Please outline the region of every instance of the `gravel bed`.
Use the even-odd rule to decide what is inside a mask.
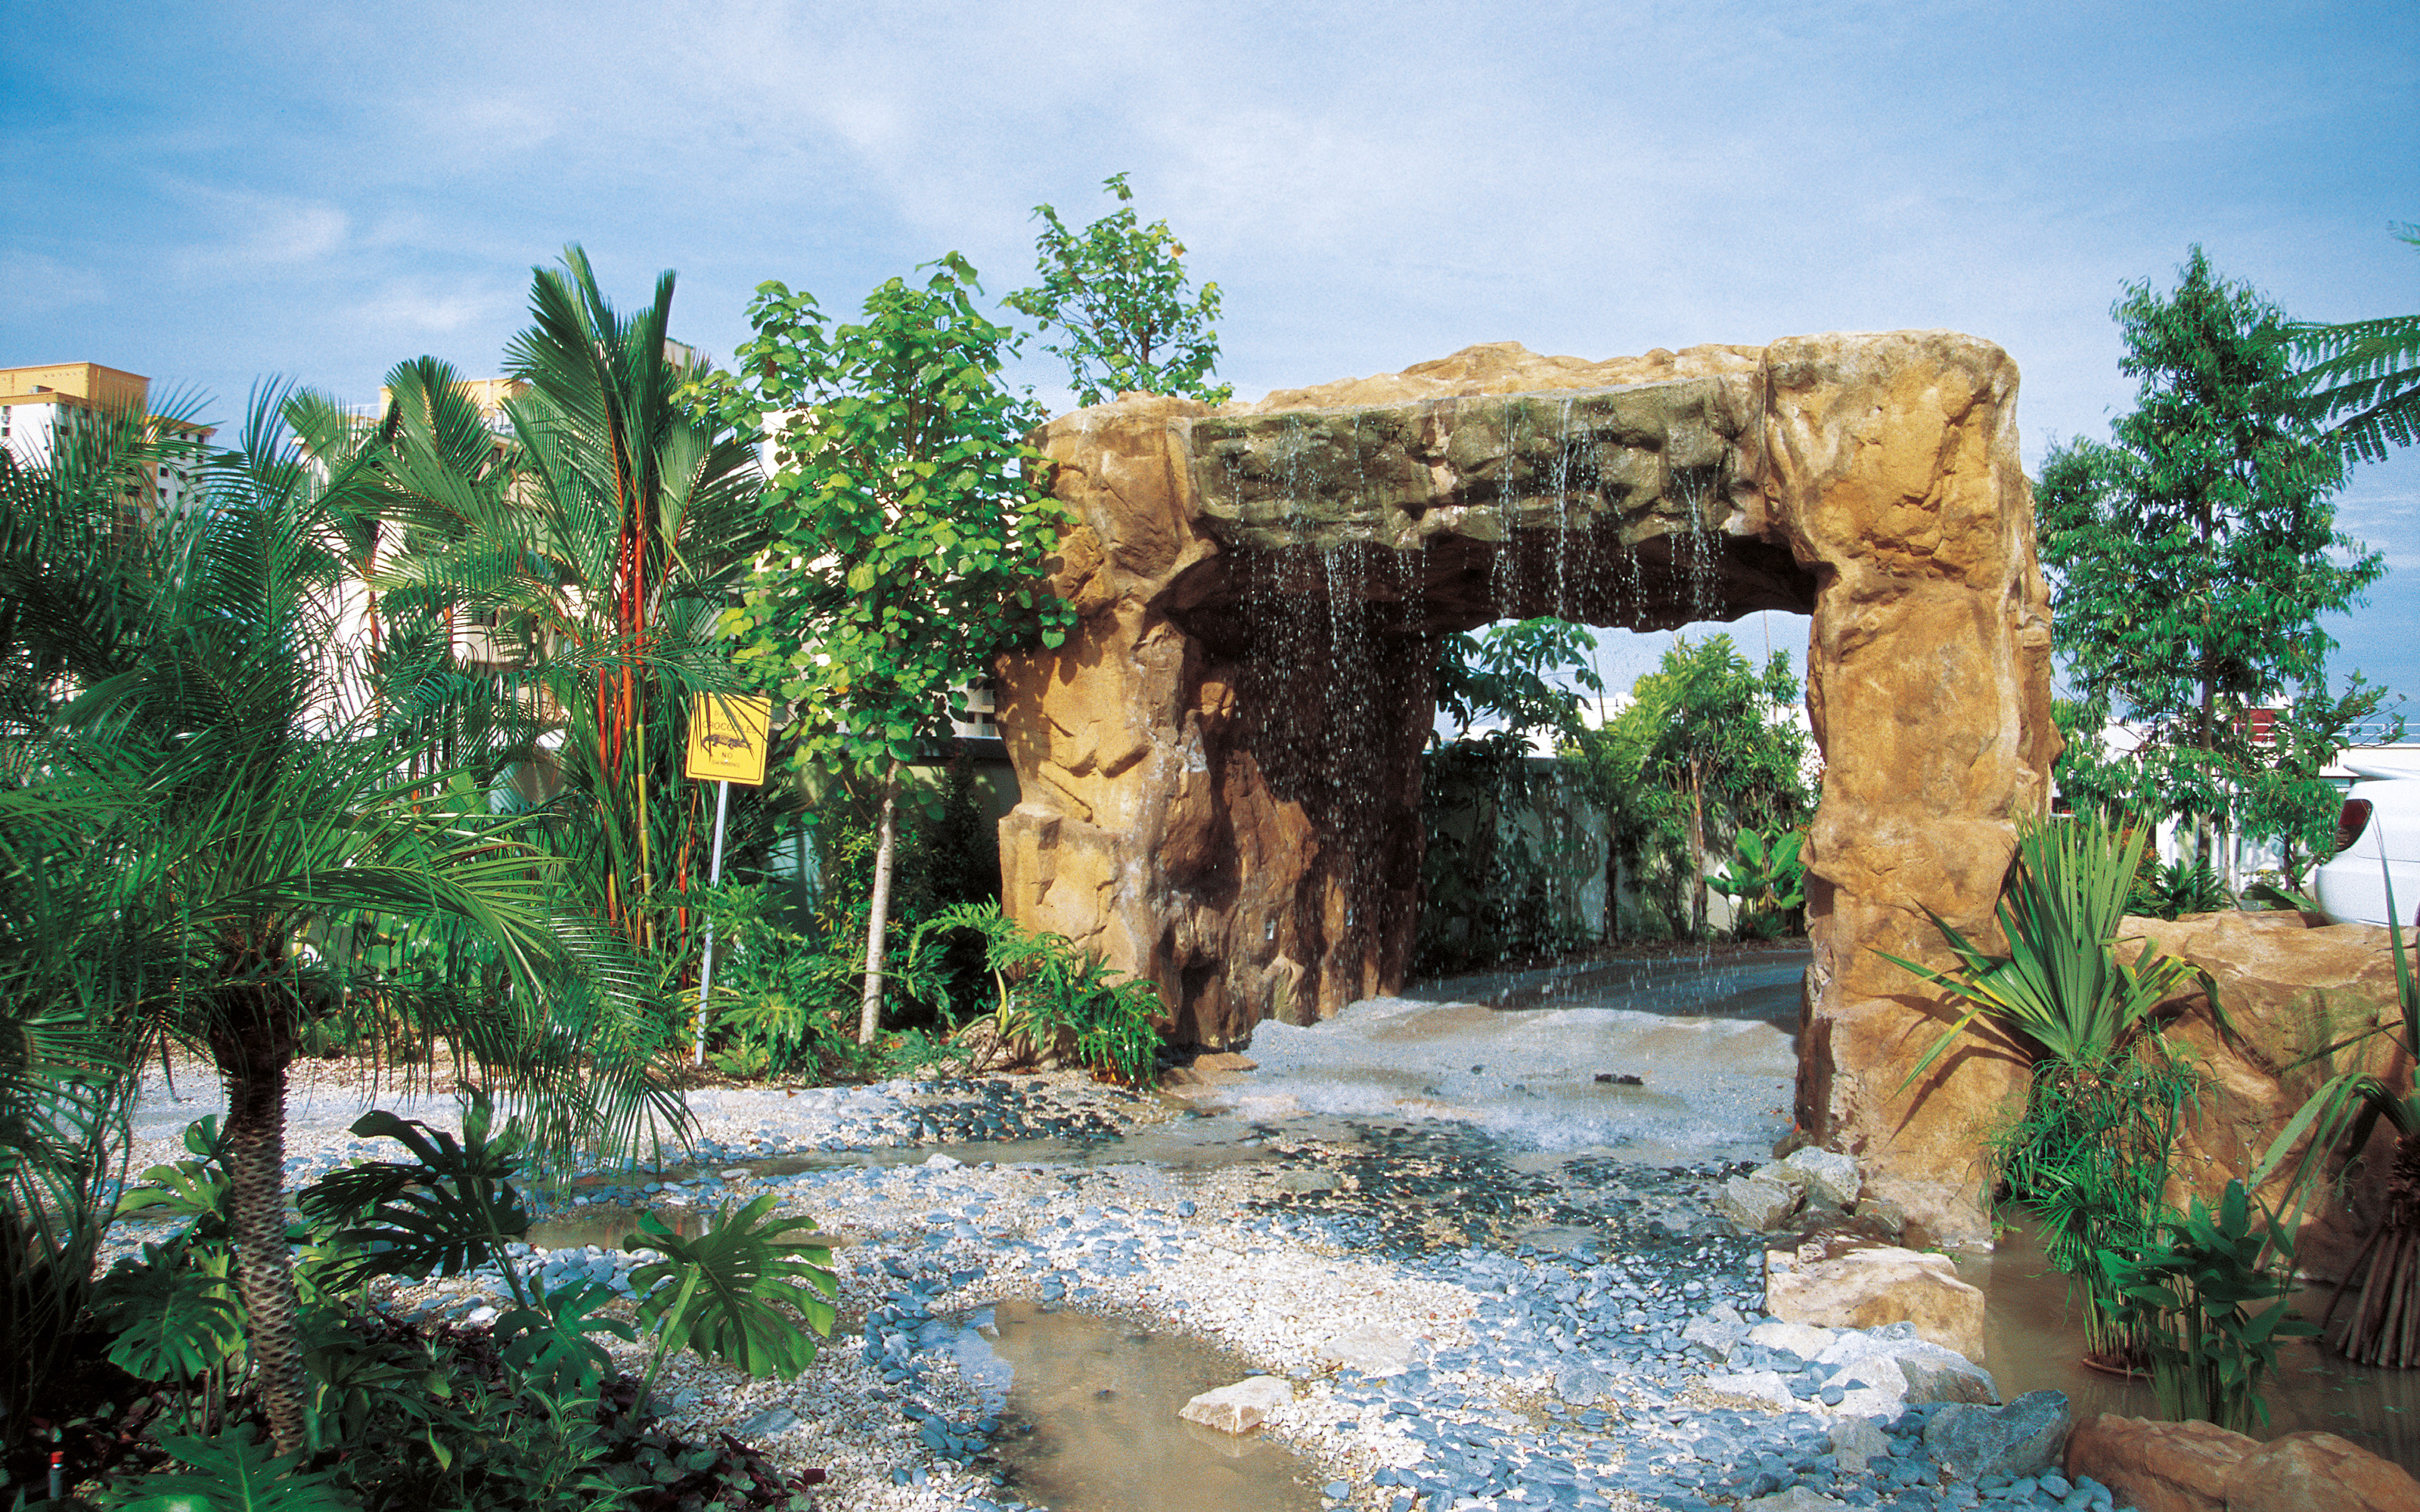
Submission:
[[[1954,1484],[1923,1445],[1932,1409],[1862,1390],[1854,1366],[1814,1364],[1835,1335],[1762,1329],[1761,1241],[1734,1236],[1710,1201],[1739,1164],[1633,1165],[1615,1150],[1544,1156],[1463,1121],[1370,1119],[1310,1139],[1271,1122],[1246,1131],[1252,1163],[1170,1171],[1095,1148],[1087,1165],[966,1161],[938,1152],[916,1164],[856,1164],[916,1148],[1047,1139],[1096,1147],[1172,1114],[1167,1103],[1063,1076],[697,1095],[698,1166],[669,1173],[601,1172],[553,1204],[561,1217],[611,1219],[642,1203],[672,1217],[773,1191],[783,1211],[809,1213],[835,1239],[843,1319],[801,1380],[761,1382],[685,1356],[665,1367],[667,1414],[686,1435],[732,1430],[785,1465],[826,1468],[825,1508],[1003,1512],[1025,1505],[994,1455],[1002,1405],[997,1386],[961,1372],[956,1346],[965,1314],[1010,1299],[1140,1320],[1215,1342],[1296,1390],[1262,1430],[1306,1457],[1329,1505],[1388,1512],[1553,1506],[1705,1512],[1775,1495],[1769,1508],[2029,1506],[2084,1512],[2111,1504],[2106,1489],[2047,1478]],[[297,1187],[335,1164],[389,1152],[350,1138],[342,1092],[328,1091],[289,1133],[289,1177]],[[385,1303],[403,1316],[483,1320],[505,1294],[492,1274],[387,1289]],[[553,1282],[582,1275],[626,1292],[642,1256],[608,1240],[519,1256]],[[156,1130],[139,1163],[182,1153]]]

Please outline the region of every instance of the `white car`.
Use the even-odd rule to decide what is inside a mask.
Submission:
[[[2420,772],[2347,763],[2356,777],[2339,813],[2337,854],[2311,872],[2313,891],[2327,916],[2335,922],[2389,923],[2388,881],[2391,876],[2396,923],[2411,924],[2420,918]]]

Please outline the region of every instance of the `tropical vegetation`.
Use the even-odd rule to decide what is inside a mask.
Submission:
[[[1077,233],[1046,202],[1032,212],[1045,224],[1036,245],[1039,284],[1006,295],[1003,302],[1059,338],[1043,342],[1044,349],[1065,361],[1078,404],[1095,405],[1129,392],[1187,395],[1215,405],[1232,398],[1232,386],[1211,381],[1220,348],[1215,326],[1222,297],[1216,282],[1192,290],[1181,260],[1187,251],[1163,220],[1143,226],[1132,206],[1133,193],[1123,172],[1103,181],[1120,208]]]
[[[2086,813],[2024,824],[1995,921],[2007,953],[1990,952],[1938,915],[1932,920],[1956,964],[1942,969],[1884,955],[1962,1007],[1899,1086],[1902,1093],[1981,1023],[2031,1063],[2024,1110],[1994,1142],[2003,1197],[2028,1207],[2043,1229],[2048,1257],[2068,1276],[2083,1319],[2087,1357],[2105,1366],[2149,1377],[2165,1417],[2204,1419],[2242,1431],[2268,1422],[2259,1381],[2275,1367],[2280,1342],[2319,1332],[2288,1313],[2294,1257],[2293,1224],[2255,1203],[2245,1180],[2230,1181],[2214,1211],[2195,1197],[2182,1214],[2168,1209],[2166,1192],[2180,1131],[2200,1103],[2201,1072],[2164,1041],[2155,1011],[2193,986],[2194,968],[2147,943],[2128,961],[2119,933],[2149,826]]]
[[[2412,1067],[2407,1079],[2389,1080],[2362,1069],[2335,1072],[2315,1089],[2277,1135],[2255,1176],[2262,1178],[2291,1165],[2291,1187],[2299,1196],[2296,1208],[2335,1167],[2340,1179],[2382,1130],[2391,1134],[2381,1205],[2364,1245],[2339,1283],[2321,1319],[2331,1343],[2358,1363],[2402,1368],[2420,1366],[2420,967],[2415,967],[2402,930],[2388,931],[2399,1011],[2395,1017],[2322,1047],[2303,1063],[2333,1067],[2337,1055],[2381,1038],[2392,1042],[2397,1062]],[[2393,918],[2392,875],[2385,887]],[[2354,1305],[2339,1319],[2349,1292]]]
[[[145,1505],[239,1494],[290,1506],[597,1506],[748,1483],[760,1505],[784,1479],[749,1455],[678,1444],[647,1400],[666,1351],[690,1348],[753,1370],[796,1371],[830,1319],[829,1273],[814,1236],[761,1206],[728,1213],[706,1236],[632,1235],[659,1257],[628,1311],[601,1291],[548,1289],[513,1257],[529,1217],[518,1182],[680,1135],[686,1117],[669,1078],[704,920],[751,921],[733,978],[742,998],[715,1048],[732,1069],[872,1076],[932,1054],[1001,980],[985,928],[920,924],[998,892],[989,829],[962,770],[940,788],[905,851],[912,985],[933,1028],[862,1047],[851,1028],[867,972],[832,946],[864,925],[876,831],[847,793],[783,780],[737,807],[738,880],[706,888],[703,810],[676,764],[690,699],[739,688],[722,620],[772,548],[809,545],[765,494],[737,383],[674,359],[669,274],[635,315],[614,310],[578,248],[537,274],[506,397],[484,411],[456,372],[426,357],[396,366],[375,411],[274,386],[255,394],[229,446],[213,446],[187,412],[71,415],[44,464],[0,456],[0,1445],[10,1482],[36,1483],[32,1412],[67,1433],[78,1474],[182,1465],[127,1488]],[[899,463],[900,489],[854,474],[877,508],[947,499],[975,538],[1001,501],[1025,500],[1007,538],[931,566],[978,595],[967,642],[1048,629],[1026,582],[1054,519],[1026,478],[1016,405],[1001,399],[979,440],[935,445]],[[404,1087],[466,1085],[477,1094],[458,1134],[374,1113],[355,1134],[398,1141],[408,1158],[344,1168],[286,1208],[285,1086],[299,1057],[352,1050]],[[1042,970],[1014,993],[1027,1049],[1066,1028],[1069,1060],[1133,1080],[1154,1070],[1156,995],[1029,935]],[[226,1085],[231,1107],[118,1202],[139,1065],[198,1059]],[[384,1285],[489,1267],[512,1301],[485,1329],[415,1326],[381,1309]],[[993,338],[963,321],[972,272],[956,264],[826,350],[948,329],[970,353]],[[885,438],[942,435],[946,418],[870,419],[828,393],[813,459],[870,469]],[[814,801],[828,814],[825,853],[774,872],[775,820]],[[104,1238],[121,1212],[183,1225],[95,1281]],[[921,708],[883,752],[925,757],[936,709]],[[189,504],[164,509],[150,479],[165,464],[196,478]],[[645,1326],[654,1359],[625,1373],[610,1351]],[[971,390],[946,383],[898,400],[963,409]],[[787,738],[811,758],[839,748],[804,718]],[[854,378],[918,376],[898,346]],[[938,688],[988,653],[978,648],[915,687]]]
[[[1601,726],[1580,733],[1571,744],[1593,798],[1608,816],[1608,836],[1618,874],[1614,893],[1637,895],[1642,932],[1701,937],[1708,928],[1711,856],[1730,857],[1720,875],[1740,904],[1736,918],[1739,933],[1769,933],[1785,925],[1804,872],[1797,832],[1812,819],[1815,796],[1809,779],[1811,739],[1794,717],[1802,693],[1785,653],[1774,653],[1761,670],[1749,662],[1728,635],[1718,633],[1696,641],[1677,637],[1655,671],[1636,680],[1628,702]]]
[[[2297,373],[2299,413],[2325,428],[2325,439],[2351,457],[2372,461],[2384,460],[2389,445],[2407,446],[2420,439],[2420,315],[2374,318],[2336,324],[2297,323],[2282,332],[2293,354],[2307,364]],[[2420,251],[2420,225],[2403,224],[2393,227],[2399,239]]]
[[[805,1219],[773,1219],[768,1198],[719,1211],[702,1234],[685,1239],[646,1222],[621,1242],[647,1260],[630,1275],[628,1312],[611,1288],[582,1277],[549,1286],[525,1257],[530,1211],[519,1184],[531,1150],[525,1132],[474,1100],[458,1136],[380,1111],[355,1123],[356,1136],[396,1142],[407,1159],[359,1161],[302,1190],[292,1234],[305,1383],[302,1437],[291,1447],[263,1442],[241,1407],[263,1369],[259,1322],[245,1293],[230,1285],[233,1196],[226,1135],[207,1119],[186,1131],[192,1159],[147,1170],[125,1198],[129,1211],[184,1221],[172,1236],[116,1264],[98,1285],[92,1305],[112,1362],[136,1381],[164,1383],[147,1398],[156,1447],[120,1437],[113,1506],[287,1506],[402,1511],[430,1506],[510,1510],[675,1504],[682,1495],[724,1505],[802,1505],[804,1486],[745,1450],[682,1443],[662,1429],[652,1391],[668,1352],[686,1350],[755,1376],[796,1376],[834,1322],[829,1247]],[[510,1297],[489,1329],[431,1328],[403,1321],[378,1304],[385,1286],[467,1273],[492,1275]],[[643,1325],[653,1338],[643,1369],[633,1348]],[[185,1468],[136,1475],[167,1458]]]
[[[2024,1112],[2000,1142],[2000,1166],[2013,1199],[2027,1203],[2046,1227],[2048,1255],[2077,1282],[2089,1350],[2131,1364],[2144,1350],[2097,1257],[2103,1251],[2138,1255],[2156,1230],[2178,1126],[2198,1091],[2196,1074],[2169,1052],[2151,1023],[2152,1011],[2192,979],[2193,969],[2145,942],[2130,962],[2118,942],[2126,903],[2149,832],[2089,815],[2028,822],[2020,827],[2008,882],[1993,917],[2007,953],[1993,952],[1936,914],[1931,920],[1956,964],[1944,969],[1883,953],[1961,1008],[1917,1058],[1896,1089],[1904,1092],[1981,1025],[2032,1065]]]
[[[1447,636],[1440,644],[1435,677],[1437,714],[1454,732],[1438,734],[1422,757],[1422,905],[1414,963],[1423,973],[1462,970],[1507,960],[1547,958],[1593,941],[1598,921],[1583,917],[1576,899],[1591,847],[1583,808],[1587,797],[1567,764],[1537,757],[1532,739],[1567,742],[1583,733],[1584,695],[1603,690],[1588,658],[1595,639],[1583,625],[1539,617]]]
[[[792,708],[795,766],[878,783],[881,809],[866,927],[859,1042],[871,1045],[881,1026],[892,867],[903,772],[946,733],[950,709],[998,654],[1027,644],[1058,645],[1074,610],[1036,581],[1063,517],[1023,436],[1041,416],[1000,382],[1000,367],[1016,338],[978,311],[975,270],[954,254],[932,264],[922,285],[894,278],[866,297],[861,323],[828,322],[812,296],[768,282],[749,307],[755,334],[738,354],[748,377],[743,400],[774,429],[777,468],[757,506],[768,545],[721,626],[750,675]]]
[[[2123,806],[2182,821],[2197,858],[2214,859],[2220,832],[2282,837],[2292,886],[2305,858],[2324,855],[2336,813],[2335,793],[2320,775],[2353,724],[2376,712],[2382,695],[2355,675],[2335,691],[2321,617],[2355,607],[2384,563],[2335,531],[2333,496],[2346,479],[2342,450],[2312,422],[2287,346],[2287,317],[2247,286],[2222,279],[2195,247],[2169,293],[2134,284],[2114,307],[2127,344],[2124,370],[2140,380],[2134,409],[2116,420],[2111,442],[2079,439],[2052,449],[2036,486],[2041,556],[2054,579],[2053,641],[2075,697],[2062,708],[2067,744],[2056,769],[2060,790],[2072,806]],[[2102,730],[2114,717],[2140,733],[2138,748],[2117,756],[2103,750]]]

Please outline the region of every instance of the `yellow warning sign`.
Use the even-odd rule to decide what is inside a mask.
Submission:
[[[684,772],[691,779],[731,781],[752,786],[761,785],[765,779],[770,705],[768,697],[728,694],[693,694],[690,712]]]

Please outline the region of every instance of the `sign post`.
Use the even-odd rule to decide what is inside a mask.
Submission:
[[[709,887],[719,887],[730,786],[734,781],[759,787],[765,779],[770,711],[768,697],[700,693],[691,697],[683,775],[693,780],[715,780],[719,785],[711,852]],[[693,1065],[704,1066],[714,945],[713,919],[709,912],[705,930],[695,1020]]]

